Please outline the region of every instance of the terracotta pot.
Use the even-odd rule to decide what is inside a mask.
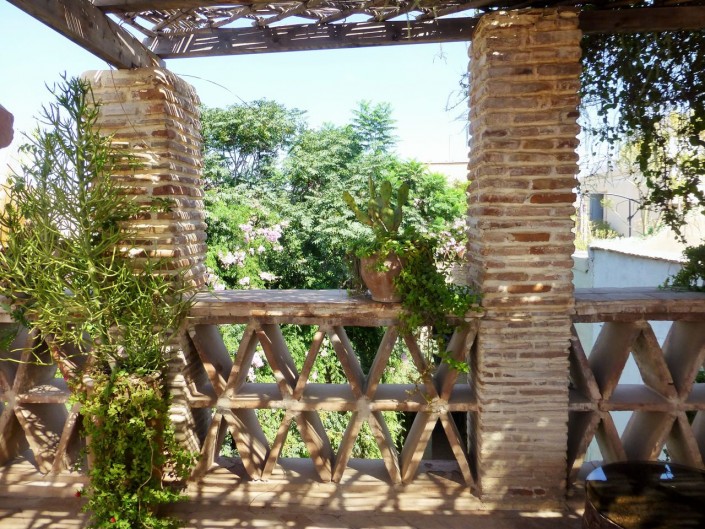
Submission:
[[[372,299],[379,302],[400,302],[401,298],[396,292],[394,285],[394,279],[400,275],[402,265],[401,261],[396,254],[389,254],[385,258],[381,258],[376,254],[369,257],[361,258],[360,274],[371,295]]]

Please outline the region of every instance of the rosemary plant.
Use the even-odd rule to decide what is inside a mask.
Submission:
[[[191,292],[181,278],[159,273],[160,263],[148,259],[134,260],[134,236],[123,223],[144,209],[129,197],[111,175],[130,166],[131,160],[114,148],[109,137],[102,136],[96,125],[99,110],[89,85],[78,78],[65,79],[51,90],[56,101],[42,110],[41,125],[22,149],[25,159],[20,171],[10,178],[6,191],[9,201],[0,215],[3,244],[0,254],[0,290],[16,320],[55,346],[51,348],[76,400],[82,403],[83,427],[89,438],[90,483],[84,492],[93,527],[162,528],[178,526],[177,521],[159,516],[158,507],[182,498],[176,487],[165,484],[164,469],[170,469],[176,483],[187,476],[194,458],[176,444],[169,418],[168,394],[165,383],[169,339],[182,323],[190,306]],[[59,351],[72,351],[84,362]]]

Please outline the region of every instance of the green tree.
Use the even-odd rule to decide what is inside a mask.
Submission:
[[[326,124],[317,130],[307,129],[296,138],[285,160],[283,169],[286,188],[291,194],[291,200],[295,202],[301,202],[312,196],[326,192],[328,188],[355,177],[351,172],[353,162],[361,156],[363,149],[356,131],[349,125],[341,127]]]
[[[374,104],[369,101],[363,101],[358,104],[358,108],[353,111],[354,117],[352,125],[359,142],[363,149],[369,152],[389,152],[395,145],[397,140],[394,134],[395,125],[392,116],[392,109],[390,104],[385,102]]]
[[[279,154],[288,147],[301,130],[303,113],[295,109],[289,109],[276,102],[264,100],[228,106],[226,109],[214,108],[205,108],[202,112],[202,129],[205,151],[205,176],[207,183],[211,186],[236,185],[242,183],[254,185],[272,178]]]

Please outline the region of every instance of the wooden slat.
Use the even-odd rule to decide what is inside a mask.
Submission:
[[[704,464],[705,462],[705,411],[699,411],[696,415],[691,425],[692,430],[694,436],[697,441],[698,447]]]
[[[633,323],[605,323],[596,341],[589,358],[589,363],[603,398],[608,399],[618,382],[634,343],[637,337],[641,332],[641,326]]]
[[[29,404],[15,407],[15,413],[18,420],[23,429],[40,471],[47,473],[51,471],[56,457],[56,450],[60,442],[62,433],[68,417],[68,412],[64,404]]]
[[[633,460],[653,460],[658,458],[673,426],[676,417],[666,413],[646,411],[635,411],[628,422],[622,437],[622,443],[628,459]]]
[[[365,383],[364,394],[370,399],[374,398],[375,393],[380,383],[383,373],[386,368],[392,351],[399,335],[398,329],[395,325],[387,328],[373,361]]]
[[[316,411],[304,411],[296,414],[296,422],[301,436],[305,443],[311,458],[313,461],[321,481],[326,482],[331,481],[333,470],[333,451],[320,417]]]
[[[266,0],[252,0],[241,2],[210,0],[107,0],[92,0],[94,5],[108,11],[113,11],[118,10],[130,12],[155,9],[164,10],[183,9],[194,8],[198,6],[203,6],[224,5],[230,3],[264,3]]]
[[[701,468],[705,468],[705,462],[699,452],[698,441],[690,425],[688,418],[685,413],[679,413],[676,418],[671,431],[666,442],[669,455],[672,461],[690,466]]]
[[[675,388],[673,379],[664,358],[664,355],[652,328],[646,321],[643,326],[642,331],[638,336],[633,349],[633,356],[643,380],[645,384],[667,398],[674,399],[678,396]]]
[[[130,68],[163,66],[163,62],[129,33],[121,28],[87,0],[7,0],[12,4],[92,53],[117,68]]]
[[[600,413],[601,419],[595,436],[601,453],[605,462],[609,463],[619,461],[623,461],[627,459],[625,451],[611,415],[607,412]]]
[[[599,408],[606,411],[630,411],[634,410],[655,411],[661,411],[666,412],[680,409],[681,403],[676,400],[670,400],[647,386],[639,384],[618,384],[610,396],[609,400],[605,400],[601,402]]]
[[[455,329],[447,348],[447,353],[450,359],[456,362],[466,362],[469,351],[477,335],[478,327],[475,322],[472,322]],[[453,368],[446,362],[442,362],[437,371],[435,378],[438,388],[438,392],[440,397],[447,400],[458,378],[459,372]]]
[[[4,465],[17,456],[20,452],[28,447],[28,443],[25,436],[22,428],[15,414],[13,407],[4,405],[0,402],[0,465]]]
[[[230,426],[231,433],[235,441],[243,463],[249,476],[254,479],[260,479],[269,451],[269,445],[254,410],[235,410],[224,414],[224,416]]]
[[[303,393],[309,378],[310,374],[327,332],[326,328],[321,327],[316,332],[304,362],[295,388],[293,393],[293,397],[295,400],[299,400]]]
[[[221,412],[216,411],[208,428],[207,434],[202,447],[200,456],[192,472],[192,479],[198,479],[205,475],[214,464],[219,452],[224,435],[227,430],[227,424]]]
[[[278,325],[269,324],[261,326],[261,330],[257,330],[257,335],[274,374],[282,394],[288,396],[292,395],[298,379],[298,372],[294,362],[289,352],[282,333]]]
[[[302,395],[297,399],[282,395],[277,385],[273,383],[248,383],[243,385],[235,395],[218,399],[217,404],[222,409],[287,409],[297,411],[329,411],[342,412],[359,410],[361,405],[372,411],[402,411],[413,412],[433,410],[440,406],[450,411],[476,411],[478,407],[471,388],[465,384],[458,384],[453,388],[448,401],[443,400],[424,392],[423,387],[412,384],[383,384],[378,387],[374,398],[368,400],[363,396],[355,394],[350,386],[345,384],[307,384]],[[213,405],[212,400],[206,398],[204,405]],[[201,407],[194,402],[190,402],[190,406]],[[692,408],[696,405],[688,405]]]
[[[48,382],[49,383],[31,386],[29,390],[17,395],[17,404],[24,404],[35,403],[39,404],[46,403],[62,404],[69,400],[70,394],[66,382],[62,379],[53,379]]]
[[[333,482],[340,482],[350,459],[355,442],[364,421],[361,413],[354,411],[351,416],[341,441],[335,461],[334,471],[332,477]]]
[[[258,342],[256,331],[256,326],[250,323],[245,330],[243,336],[239,345],[234,364],[231,370],[230,377],[227,383],[225,394],[230,395],[237,393],[242,386],[247,380],[247,375],[255,353]]]
[[[280,454],[283,447],[286,442],[290,425],[296,414],[296,413],[290,410],[287,410],[281,422],[267,458],[262,474],[262,479],[268,479],[271,475],[275,467]]]
[[[417,22],[413,21],[322,25],[315,24],[268,27],[264,29],[250,28],[222,28],[202,30],[186,35],[160,35],[145,42],[148,48],[164,59],[195,57],[332,49],[422,43],[434,43],[470,40],[476,23],[474,19],[460,18]]]
[[[705,360],[705,324],[701,322],[683,322],[675,321],[671,327],[663,347],[665,360],[668,366],[680,398],[685,398],[691,391],[696,377]]]
[[[472,474],[464,448],[460,433],[452,416],[448,413],[441,413],[440,419],[447,437],[448,441],[461,472],[466,483],[470,486],[474,486],[474,480]]]
[[[601,398],[601,394],[581,342],[574,324],[571,328],[571,336],[569,352],[570,377],[577,391],[591,402],[598,402]]]
[[[371,413],[368,418],[368,422],[374,435],[382,456],[386,468],[392,483],[402,483],[402,477],[399,460],[399,455],[397,451],[382,412],[377,411]]]
[[[595,412],[569,412],[569,420],[567,450],[567,468],[569,475],[569,483],[573,483],[575,480],[584,460],[584,457],[591,442],[595,436],[600,420],[600,414]]]
[[[439,416],[438,412],[421,412],[416,415],[410,429],[406,440],[402,449],[401,459],[402,475],[403,482],[407,483],[414,479],[425,450]]]
[[[227,350],[217,325],[197,325],[189,329],[189,335],[198,354],[205,370],[217,394],[220,395],[225,389],[226,384],[233,366],[233,362]]]
[[[363,397],[364,387],[364,374],[360,362],[344,329],[342,326],[333,327],[333,332],[329,334],[329,338],[340,361],[354,395],[358,398]]]
[[[405,333],[403,337],[412,357],[415,366],[423,383],[426,393],[430,399],[436,398],[438,395],[433,378],[433,367],[429,365],[414,336],[409,333]]]
[[[647,320],[672,320],[704,321],[705,307],[705,293],[667,290],[655,288],[639,287],[641,288],[609,288],[575,289],[575,311],[574,322],[640,321]]]

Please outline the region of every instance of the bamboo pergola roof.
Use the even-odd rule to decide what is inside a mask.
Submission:
[[[159,64],[164,59],[184,57],[226,55],[428,42],[469,41],[478,19],[485,13],[496,10],[511,10],[532,7],[569,7],[581,9],[580,19],[583,32],[656,31],[674,29],[700,30],[705,27],[705,1],[681,0],[543,0],[241,0],[234,1],[198,0],[7,0],[118,68],[126,68]]]

